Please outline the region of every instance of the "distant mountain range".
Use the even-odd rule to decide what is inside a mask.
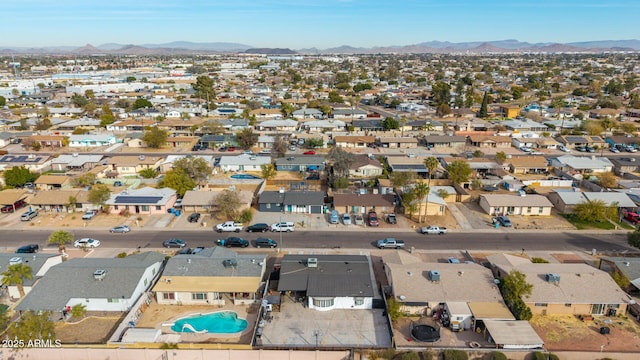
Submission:
[[[471,54],[545,52],[553,53],[564,52],[593,52],[616,51],[640,51],[640,40],[610,40],[562,43],[530,43],[509,39],[505,40],[478,42],[466,42],[454,43],[446,41],[430,41],[417,44],[400,46],[390,46],[366,48],[346,45],[334,48],[322,49],[313,48],[293,50],[278,48],[254,48],[248,45],[237,43],[219,42],[201,43],[181,41],[159,44],[152,44],[132,45],[112,43],[104,44],[96,47],[90,44],[80,47],[64,46],[36,47],[0,47],[0,55],[35,54],[84,55],[153,55],[227,53],[281,54],[342,54],[411,53],[466,53]]]

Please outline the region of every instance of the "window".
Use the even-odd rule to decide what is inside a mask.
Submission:
[[[163,299],[166,300],[175,300],[175,293],[163,293]]]
[[[564,306],[566,307],[570,307],[573,305],[570,303],[565,303]]]
[[[603,315],[604,313],[605,305],[603,304],[594,304],[592,305],[591,314],[594,315]]]
[[[117,210],[119,209],[119,206],[118,205],[114,205],[114,209]]]
[[[193,293],[192,296],[192,300],[207,300],[207,294],[205,293]]]
[[[314,298],[313,301],[313,305],[316,307],[326,308],[327,307],[332,307],[334,304],[334,298]]]
[[[155,210],[158,211],[162,210],[162,206],[157,206],[156,205]]]
[[[107,299],[107,302],[110,303],[119,303],[120,301],[120,299],[118,298],[111,298]]]
[[[267,203],[265,207],[267,208],[265,209],[270,209],[271,208],[271,204],[269,203]]]
[[[539,207],[539,211],[538,209],[539,214],[542,214],[544,210],[544,208],[543,207]]]
[[[142,211],[149,211],[149,206],[147,205],[142,205],[141,208]]]
[[[364,298],[360,297],[356,297],[355,300],[355,305],[358,306],[364,305]]]
[[[526,212],[529,213],[531,213],[532,209],[532,207],[527,207],[527,208]]]
[[[144,281],[144,286],[147,286],[148,282],[148,279],[145,278]]]
[[[152,270],[152,275],[155,275],[156,274],[156,270],[154,267]]]
[[[547,307],[548,304],[546,303],[535,303],[535,306],[538,307]]]

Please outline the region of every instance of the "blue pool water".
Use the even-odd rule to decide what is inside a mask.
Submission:
[[[220,311],[222,312],[217,312],[181,318],[175,322],[171,329],[176,332],[195,333],[224,333],[227,334],[240,332],[247,328],[247,320],[238,317],[236,312],[230,311]]]
[[[230,176],[230,178],[237,179],[261,179],[260,177],[249,174],[234,174]]]

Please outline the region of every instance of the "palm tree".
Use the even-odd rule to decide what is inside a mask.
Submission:
[[[437,158],[433,157],[429,157],[424,160],[424,164],[427,168],[429,173],[428,184],[427,182],[427,187],[429,190],[426,195],[425,204],[425,222],[428,215],[428,204],[430,189],[430,182],[433,177],[433,174],[438,167],[439,166],[439,162]]]
[[[58,230],[58,231],[53,232],[48,239],[48,243],[58,245],[61,252],[64,252],[65,248],[65,244],[69,243],[74,240],[73,239],[73,234],[70,233],[62,230]]]
[[[23,263],[19,264],[10,265],[6,271],[1,274],[3,278],[1,283],[4,286],[16,285],[18,289],[21,298],[25,296],[25,292],[23,286],[23,279],[33,279],[32,268],[29,266]]]
[[[414,185],[413,191],[416,197],[419,202],[427,196],[427,200],[430,189],[428,185],[422,182],[421,182]],[[422,218],[420,213],[420,209],[418,209],[418,223],[422,222]],[[428,205],[428,203],[425,203],[425,219],[426,217],[426,208]]]

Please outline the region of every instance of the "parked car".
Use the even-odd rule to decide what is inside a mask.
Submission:
[[[218,151],[222,152],[226,152],[227,151],[227,147],[223,146],[219,148]]]
[[[186,242],[180,239],[174,238],[170,238],[172,239],[165,240],[163,243],[163,247],[170,248],[183,248],[186,246]]]
[[[39,250],[39,245],[37,244],[28,244],[30,245],[25,245],[18,248],[15,252],[16,253],[37,253]]]
[[[627,212],[624,214],[624,218],[629,222],[634,225],[640,223],[640,215],[634,212]]]
[[[613,147],[612,146],[609,150],[613,153],[620,153],[620,150],[617,149],[619,148]]]
[[[278,245],[276,241],[272,239],[268,238],[260,237],[255,240],[255,246],[258,248],[268,247],[269,248],[274,248],[278,247]]]
[[[295,224],[292,222],[282,222],[278,223],[272,224],[270,228],[272,232],[291,232],[295,230]]]
[[[35,210],[30,210],[22,214],[20,218],[21,221],[29,221],[38,216],[39,212],[37,209],[33,209]]]
[[[510,220],[507,216],[498,216],[495,218],[498,223],[500,223],[501,226],[507,227],[511,227],[512,225],[511,221]]]
[[[220,239],[216,241],[216,244],[220,246],[231,247],[240,247],[244,248],[249,246],[249,241],[239,237],[229,237],[225,239]]]
[[[308,150],[310,151],[306,151],[302,154],[307,155],[316,155],[316,151],[312,150]]]
[[[353,216],[353,220],[355,225],[364,225],[364,219],[362,215],[360,214],[354,214]]]
[[[459,259],[458,259],[454,257],[448,257],[448,263],[457,264],[461,263],[460,262]]]
[[[337,210],[332,210],[329,217],[329,223],[332,224],[338,224],[339,222],[339,214]]]
[[[392,224],[397,224],[397,220],[396,215],[392,213],[393,214],[387,214],[386,219],[387,223]]]
[[[126,225],[121,225],[111,228],[110,231],[112,233],[127,233],[131,231],[130,227]]]
[[[580,152],[586,152],[587,150],[588,149],[584,146],[576,146],[575,149]]]
[[[234,146],[230,146],[227,148],[227,152],[234,152],[236,150]]]
[[[83,214],[82,219],[83,220],[90,220],[98,214],[98,210],[88,210]]]
[[[372,227],[376,227],[379,226],[379,221],[377,215],[377,213],[373,211],[370,211],[367,216],[367,221],[368,225]]]
[[[247,227],[246,230],[248,232],[265,232],[269,230],[269,225],[265,223],[257,223]]]
[[[242,223],[238,223],[233,221],[226,221],[226,222],[216,225],[214,229],[219,233],[224,232],[236,232],[236,233],[241,231],[244,229],[244,225]]]
[[[1,212],[4,213],[11,213],[18,209],[25,207],[28,204],[23,200],[22,199],[17,201],[12,205],[7,205],[1,208]]]
[[[83,238],[76,240],[74,243],[74,247],[79,248],[95,248],[100,246],[100,241],[96,239],[90,238]]]
[[[190,214],[188,218],[188,222],[191,223],[197,223],[199,220],[201,216],[201,214],[197,212]]]
[[[376,242],[376,246],[380,249],[388,248],[397,249],[403,248],[405,246],[405,242],[403,240],[399,240],[394,238],[386,238],[384,239],[379,240]]]
[[[570,150],[566,147],[563,145],[559,145],[558,148],[560,151],[565,152],[570,152]]]
[[[443,235],[447,233],[447,228],[433,225],[429,226],[421,227],[420,232],[421,234],[425,234],[429,235],[434,234]]]
[[[350,225],[351,223],[351,218],[349,214],[348,213],[344,213],[342,216],[342,221],[344,225]]]

